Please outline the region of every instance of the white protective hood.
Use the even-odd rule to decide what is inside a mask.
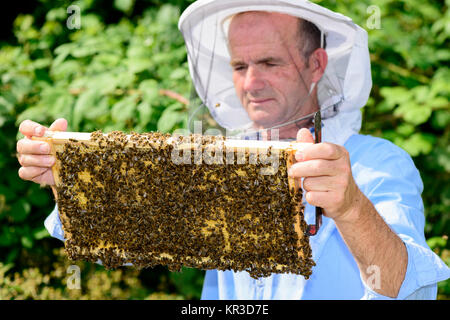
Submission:
[[[326,51],[328,55],[328,63],[324,75],[317,85],[319,105],[321,106],[323,121],[322,140],[343,145],[349,136],[359,132],[361,125],[361,108],[366,104],[372,86],[369,55],[366,31],[353,23],[351,19],[305,0],[198,0],[185,10],[179,20],[179,28],[184,37],[187,49],[190,72],[194,85],[199,96],[219,125],[229,130],[241,130],[251,127],[252,123],[237,96],[234,87],[227,40],[227,29],[229,18],[235,14],[246,11],[264,11],[285,13],[313,22],[326,36]]]

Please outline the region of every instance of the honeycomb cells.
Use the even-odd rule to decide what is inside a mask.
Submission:
[[[177,163],[171,158],[179,140],[172,135],[155,132],[142,134],[132,133],[128,135],[118,131],[107,134],[98,131],[91,134],[91,140],[87,143],[69,139],[56,154],[59,180],[57,187],[58,198],[57,202],[66,239],[65,247],[70,259],[95,262],[100,260],[107,269],[116,268],[129,262],[139,269],[164,264],[172,271],[179,271],[182,266],[203,269],[246,271],[254,278],[264,277],[274,273],[293,273],[309,278],[314,263],[304,222],[301,190],[290,190],[287,175],[287,153],[282,150],[279,155],[279,167],[275,174],[262,175],[259,170],[266,165],[259,162],[248,164],[252,152],[229,151],[236,161],[239,156],[248,160],[231,163],[225,161],[225,156],[222,137],[190,135],[187,140],[197,143],[197,150],[189,150],[187,163]],[[198,156],[212,145],[216,146],[208,154],[224,161],[198,162]]]

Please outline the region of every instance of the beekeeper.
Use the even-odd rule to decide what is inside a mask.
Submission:
[[[344,16],[303,0],[199,0],[186,9],[180,19],[179,27],[185,39],[191,75],[198,95],[220,126],[242,137],[254,139],[272,137],[275,132],[279,139],[313,142],[313,115],[320,109],[323,118],[322,131],[323,143],[312,145],[296,156],[298,161],[289,173],[293,177],[302,178],[306,201],[305,218],[308,224],[314,224],[316,206],[324,209],[323,223],[317,235],[310,237],[313,258],[316,264],[309,279],[294,274],[276,274],[255,280],[246,272],[207,270],[201,296],[205,299],[436,299],[437,283],[450,278],[450,269],[427,246],[424,235],[424,211],[421,195],[423,185],[418,171],[409,155],[388,141],[358,134],[361,126],[361,109],[366,104],[371,88],[370,63],[366,32]],[[55,184],[49,169],[54,162],[47,145],[28,139],[33,135],[42,136],[46,128],[26,119],[19,128],[26,137],[17,143],[20,165],[19,176],[38,183]],[[65,239],[56,207],[44,223],[51,236]],[[59,118],[49,129],[66,130],[67,122]]]
[[[450,269],[427,246],[424,236],[424,212],[421,196],[423,186],[419,173],[409,155],[388,141],[358,134],[361,127],[361,109],[366,103],[372,86],[367,37],[367,33],[349,18],[304,0],[199,0],[186,9],[179,20],[179,27],[185,39],[188,55],[190,71],[197,93],[219,125],[231,132],[238,132],[244,137],[262,138],[273,135],[275,129],[279,140],[297,139],[302,142],[314,142],[309,128],[313,128],[313,115],[320,109],[324,119],[322,129],[323,143],[313,145],[295,156],[299,162],[293,165],[289,173],[292,177],[303,178],[306,202],[305,219],[310,225],[315,221],[314,206],[323,207],[325,215],[322,226],[317,235],[310,238],[315,266],[309,280],[294,274],[276,274],[255,280],[246,272],[221,271],[211,270],[206,272],[202,295],[203,299],[380,299],[386,298],[436,299],[437,282],[450,278]]]

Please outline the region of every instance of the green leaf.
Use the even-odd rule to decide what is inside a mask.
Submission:
[[[28,249],[31,249],[33,246],[33,240],[30,235],[25,235],[21,237],[21,242],[22,246]]]
[[[70,119],[74,105],[75,98],[71,95],[67,93],[64,94],[59,96],[58,96],[56,100],[49,110],[49,114],[52,118],[56,119],[57,118],[61,118]]]
[[[112,118],[112,120],[116,122],[123,123],[127,120],[131,119],[135,119],[135,115],[137,94],[134,94],[134,95],[126,97],[116,103],[112,108],[111,114]]]
[[[139,125],[142,127],[144,127],[150,122],[152,114],[153,114],[153,110],[151,106],[147,101],[143,101],[137,106],[137,110],[139,114],[138,120],[139,118]]]
[[[144,58],[130,58],[124,61],[127,66],[130,73],[139,73],[146,70],[150,69],[152,66],[150,59]]]
[[[51,74],[55,79],[56,80],[69,80],[73,77],[79,74],[80,74],[82,68],[80,62],[75,60],[69,60],[67,61],[62,62],[59,64],[53,64],[51,70]]]
[[[16,121],[16,125],[19,126],[21,122],[27,119],[31,119],[36,122],[41,123],[45,123],[47,120],[47,113],[45,107],[44,107],[40,105],[36,105],[38,106],[33,106],[29,107],[25,110],[18,116]]]
[[[10,79],[9,83],[11,87],[10,88],[10,92],[13,94],[17,101],[21,101],[24,97],[26,95],[29,93],[32,87],[32,79],[26,76],[18,75],[13,75]]]
[[[27,198],[32,206],[43,207],[50,203],[50,194],[48,190],[42,189],[39,185],[35,184],[30,188]]]
[[[178,290],[178,291],[189,299],[199,299],[203,281],[204,271],[196,269],[183,267],[181,272],[174,272],[170,273],[170,279]]]
[[[21,222],[25,220],[28,216],[31,210],[31,206],[25,199],[21,199],[12,204],[9,214],[13,221],[17,222]]]
[[[89,120],[94,121],[99,120],[99,119],[104,117],[108,117],[110,113],[110,108],[109,97],[105,96],[96,104],[95,108],[91,109],[90,111],[85,113],[84,117]]]
[[[134,5],[134,0],[114,0],[114,7],[119,10],[126,13],[131,11]]]
[[[43,59],[38,59],[33,62],[32,65],[33,69],[41,69],[46,68],[51,65],[51,59],[47,58],[41,58]]]
[[[407,151],[410,155],[414,157],[420,154],[429,154],[433,149],[433,145],[435,142],[434,136],[427,134],[419,133],[415,133],[409,138],[404,141],[400,146]]]
[[[67,19],[67,14],[66,10],[63,9],[65,8],[57,8],[50,10],[46,15],[46,20],[49,21],[58,21]]]
[[[436,248],[445,248],[445,247],[447,243],[447,239],[446,239],[443,237],[432,237],[426,241],[428,245],[432,250]]]
[[[170,75],[170,79],[176,80],[180,79],[184,79],[188,77],[189,75],[188,71],[186,69],[182,68],[176,68]]]
[[[7,100],[2,96],[0,96],[0,114],[6,115],[4,114],[10,114],[14,109],[14,104],[13,104]]]
[[[34,231],[33,236],[34,239],[39,240],[50,237],[50,235],[45,227],[44,228],[38,229]]]
[[[387,106],[393,107],[399,104],[405,103],[405,102],[409,101],[412,97],[412,92],[407,89],[408,88],[400,87],[392,87],[394,88],[383,87],[380,91],[381,95],[385,98],[385,102]]]
[[[19,193],[23,191],[29,186],[30,182],[27,182],[21,179],[20,178],[16,170],[9,170],[3,173],[6,177],[8,187],[13,191],[17,193]]]
[[[0,234],[0,247],[8,247],[17,242],[19,240],[15,237],[14,230],[15,229],[8,227],[10,226],[4,226],[1,231]]]
[[[89,45],[83,44],[83,45],[74,49],[73,49],[71,53],[73,57],[78,58],[82,58],[94,55],[95,54],[99,51],[98,47],[93,45]]]
[[[448,145],[446,149],[437,151],[437,155],[436,157],[437,163],[443,167],[446,172],[450,172],[450,146],[449,147]]]
[[[183,120],[183,113],[179,110],[183,107],[178,103],[177,103],[170,106],[164,110],[161,116],[158,121],[157,126],[157,130],[162,132],[164,133],[169,132],[174,128],[177,123]]]
[[[0,185],[0,195],[3,195],[5,198],[6,202],[10,203],[11,202],[17,197],[16,195],[11,188],[8,187],[4,185]]]
[[[100,98],[100,93],[96,90],[87,90],[80,95],[75,104],[73,114],[73,118],[72,125],[74,130],[79,131],[81,122],[85,115],[95,108]]]
[[[394,115],[403,118],[407,122],[414,125],[418,125],[426,122],[430,117],[432,113],[432,109],[428,106],[424,105],[420,105],[413,101],[409,101],[402,104],[394,111]]]
[[[430,95],[430,91],[428,87],[426,86],[416,86],[412,91],[413,95],[414,93],[415,102],[416,102],[420,104],[424,103],[428,101]]]
[[[108,72],[106,72],[91,78],[87,83],[87,87],[98,91],[102,95],[108,94],[114,92],[114,91],[118,86],[118,77],[115,75]]]
[[[133,73],[129,72],[120,72],[120,73],[115,75],[116,80],[119,88],[127,89],[128,88],[132,85],[135,80],[135,76]]]
[[[433,127],[439,130],[440,129],[445,129],[450,123],[450,112],[447,110],[438,110],[433,113],[432,121],[431,122]]]
[[[408,137],[412,135],[415,131],[415,126],[412,125],[407,123],[400,124],[396,131],[400,134],[405,137]]]
[[[449,100],[443,97],[436,97],[428,102],[427,105],[432,108],[436,110],[437,109],[447,109],[447,113],[448,112],[450,111],[450,104]]]
[[[55,49],[55,54],[57,55],[53,61],[51,68],[57,68],[61,63],[65,61],[68,55],[69,56],[72,51],[76,47],[76,43],[65,43],[67,44],[63,44]]]
[[[159,93],[158,84],[156,80],[150,79],[149,80],[145,80],[141,82],[139,86],[139,90],[142,91],[143,96],[143,100],[149,103],[150,104],[154,104],[155,100],[159,98]]]
[[[166,4],[162,6],[158,12],[157,17],[157,21],[163,25],[168,25],[175,22],[176,23],[178,19],[179,15],[179,10],[177,7],[167,4]]]
[[[100,52],[100,53],[93,58],[93,60],[92,64],[96,65],[94,64],[100,65],[107,70],[116,66],[120,63],[121,59],[121,56],[117,54],[105,53]]]

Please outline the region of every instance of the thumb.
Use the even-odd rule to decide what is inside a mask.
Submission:
[[[68,124],[66,119],[61,118],[56,120],[55,120],[49,128],[49,130],[54,131],[66,131]]]
[[[311,133],[308,129],[304,128],[303,128],[299,130],[297,134],[297,142],[308,143],[314,143],[314,139]]]

